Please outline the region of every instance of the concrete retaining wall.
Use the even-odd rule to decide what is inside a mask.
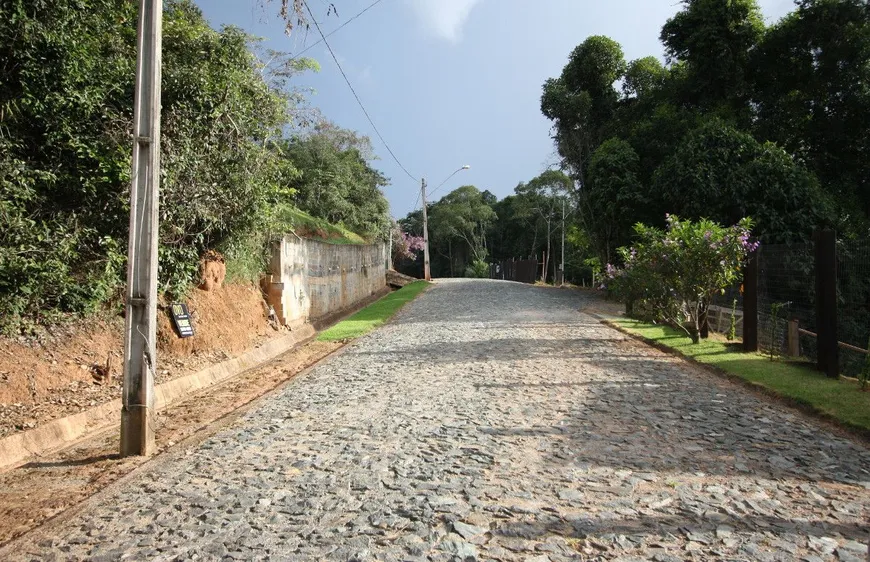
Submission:
[[[370,245],[335,245],[299,238],[293,235],[288,235],[272,247],[271,274],[265,283],[268,303],[274,308],[280,322],[292,327],[317,320],[349,308],[383,290],[386,285],[385,278],[386,248],[384,244]]]

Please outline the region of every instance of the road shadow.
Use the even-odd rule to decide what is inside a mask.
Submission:
[[[24,469],[37,469],[60,468],[80,466],[84,466],[112,460],[116,460],[120,459],[120,454],[103,454],[105,455],[94,456],[81,459],[71,459],[47,462],[30,462],[20,467]]]

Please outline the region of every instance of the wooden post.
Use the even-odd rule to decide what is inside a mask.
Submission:
[[[839,374],[839,355],[837,325],[837,281],[836,236],[833,230],[818,230],[814,233],[816,300],[816,315],[818,340],[817,368],[831,378],[837,378]]]
[[[706,306],[700,314],[699,323],[699,337],[702,339],[709,339],[709,310]]]
[[[800,357],[799,324],[799,319],[790,319],[788,327],[788,355],[791,357]]]
[[[743,294],[743,307],[744,311],[743,324],[743,349],[747,352],[754,352],[758,351],[758,262],[759,256],[758,249],[750,254],[744,271]]]

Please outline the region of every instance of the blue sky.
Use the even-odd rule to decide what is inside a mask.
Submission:
[[[431,190],[462,165],[469,164],[472,168],[457,175],[437,193],[435,198],[460,185],[471,184],[502,197],[511,193],[518,182],[531,179],[556,161],[549,133],[550,123],[540,114],[539,103],[542,82],[560,73],[571,50],[590,35],[607,35],[622,44],[627,60],[652,55],[663,57],[658,37],[662,24],[679,9],[677,0],[384,0],[328,40],[372,118],[400,161],[415,178],[425,177]],[[395,217],[402,217],[413,208],[420,187],[396,165],[367,122],[322,42],[305,54],[319,61],[323,70],[299,78],[296,85],[315,89],[311,101],[326,117],[341,126],[369,135],[380,158],[374,165],[393,181],[385,191]],[[295,53],[319,39],[316,30],[285,36],[282,22],[277,16],[278,0],[197,0],[213,27],[231,23],[265,39],[267,47]],[[307,0],[327,34],[369,5],[373,0]],[[793,9],[793,0],[759,0],[767,22],[772,23]],[[339,15],[326,16],[329,1],[335,4]]]

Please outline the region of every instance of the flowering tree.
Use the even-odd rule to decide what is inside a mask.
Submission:
[[[610,287],[630,304],[640,302],[659,319],[684,329],[694,342],[698,341],[708,308],[713,296],[738,280],[748,255],[758,247],[758,242],[750,241],[751,220],[745,217],[736,225],[727,228],[708,220],[693,222],[667,214],[667,229],[662,230],[637,224],[634,228],[638,241],[634,246],[618,249],[625,265],[621,269],[608,264],[606,272]]]
[[[393,227],[392,242],[393,245],[392,252],[394,264],[398,259],[406,259],[415,260],[418,252],[424,251],[424,241],[423,237],[411,235],[403,231],[399,225],[394,223]]]

